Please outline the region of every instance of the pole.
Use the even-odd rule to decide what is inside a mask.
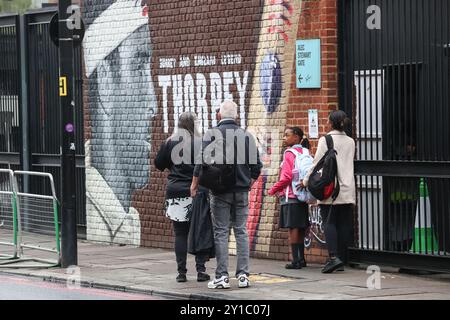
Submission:
[[[21,84],[20,109],[21,127],[21,142],[22,146],[21,159],[21,169],[25,171],[30,171],[31,167],[30,158],[31,160],[30,137],[29,107],[28,102],[29,90],[28,85],[29,81],[28,76],[28,60],[27,56],[28,48],[28,41],[27,34],[28,20],[26,15],[21,15],[18,17],[19,35],[19,47],[18,52],[20,52],[20,62]],[[18,225],[24,231],[28,231],[30,227],[30,218],[26,214]],[[30,193],[30,184],[29,175],[24,175],[22,181],[23,184],[22,189],[25,193]],[[29,207],[29,201],[25,199],[25,204],[24,202],[21,208],[27,210]],[[19,236],[18,243],[22,243],[22,233],[20,231]]]
[[[74,129],[75,131],[74,118],[75,104],[73,100],[73,94],[74,90],[73,85],[73,24],[71,19],[74,19],[71,11],[67,12],[69,7],[72,5],[71,0],[59,0],[59,10],[58,15],[59,21],[58,28],[59,40],[59,61],[60,65],[59,70],[59,87],[61,118],[61,192],[62,196],[61,211],[61,267],[66,268],[73,265],[77,265],[77,239],[76,216],[75,175],[75,144]]]

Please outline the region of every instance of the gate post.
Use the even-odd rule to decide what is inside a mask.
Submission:
[[[60,0],[58,16],[59,58],[60,67],[59,70],[59,88],[61,119],[61,182],[62,194],[61,217],[62,248],[62,267],[66,268],[72,265],[77,265],[77,236],[76,213],[75,176],[75,126],[74,122],[75,104],[73,98],[74,91],[73,82],[74,57],[73,52],[73,28],[68,27],[72,17],[68,11],[72,4],[72,0]]]
[[[28,49],[27,42],[27,19],[26,15],[19,15],[16,22],[17,28],[17,33],[19,38],[18,45],[18,51],[20,55],[20,64],[19,64],[21,80],[20,86],[21,90],[20,95],[20,111],[19,109],[20,116],[21,138],[21,151],[20,159],[21,169],[25,171],[30,171],[31,167],[31,153],[29,139],[29,116],[28,99],[29,95],[28,84],[28,59],[27,55]],[[29,177],[24,177],[23,182],[23,189],[25,193],[29,193]]]
[[[26,171],[31,171],[31,150],[29,130],[30,125],[29,116],[29,72],[28,65],[29,67],[28,46],[28,19],[27,15],[18,15],[16,19],[18,41],[17,41],[19,57],[20,79],[21,79],[20,84],[19,106],[20,124],[20,143],[21,147],[20,152],[20,169]],[[29,176],[24,176],[22,182],[22,188],[23,192],[28,193],[30,192],[30,180]],[[24,230],[29,230],[29,223],[27,218],[22,221],[23,225],[20,222],[18,226]],[[29,204],[25,203],[26,207]]]

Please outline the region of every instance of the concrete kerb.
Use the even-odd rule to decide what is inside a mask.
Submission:
[[[212,292],[207,294],[201,293],[182,293],[157,289],[143,289],[130,286],[115,285],[93,281],[85,280],[80,281],[80,286],[84,288],[89,288],[124,292],[128,293],[139,294],[162,297],[170,299],[183,300],[233,300],[233,298],[223,294]],[[58,284],[67,284],[67,278],[54,276],[31,274],[33,273],[13,272],[10,270],[5,271],[1,270],[0,274],[19,276],[21,276]]]
[[[152,296],[156,296],[163,297],[171,299],[186,300],[211,300],[230,299],[224,296],[218,297],[213,297],[208,295],[196,294],[186,294],[167,291],[160,290],[144,289],[134,288],[126,286],[117,285],[113,285],[104,283],[92,281],[80,281],[80,286],[84,288],[91,288],[96,289],[117,291],[129,293],[140,294]],[[9,271],[10,272],[1,270],[0,274],[8,275],[21,276],[41,280],[45,282],[49,282],[59,284],[67,284],[67,279],[63,277],[59,277],[42,275],[37,275],[30,273],[17,273]]]
[[[155,287],[150,284],[141,284],[134,282],[121,281],[120,279],[111,281],[105,279],[97,281],[95,277],[86,275],[80,282],[80,287],[108,290],[136,294],[159,297],[176,300],[234,300],[237,298],[233,294],[234,291],[225,290],[221,292],[214,291],[214,290],[202,292],[181,292],[174,288]],[[47,269],[39,271],[23,269],[14,269],[0,270],[0,274],[27,277],[51,283],[55,283],[65,285],[70,278],[68,274],[59,274],[54,272],[55,268]],[[270,272],[258,272],[251,275],[273,277],[281,277],[299,281],[302,283],[307,283],[326,280],[320,273],[312,277],[289,274],[268,270]],[[342,285],[349,287],[364,288],[364,285],[356,285],[346,280],[339,277],[327,279],[335,281],[335,286],[342,282]],[[381,268],[387,271],[393,272],[391,274],[398,275],[395,268]],[[252,300],[251,297],[239,295],[239,299],[246,300]],[[361,265],[357,268],[350,269],[365,270]],[[410,276],[403,275],[407,282]],[[412,279],[423,279],[423,277],[412,277]],[[366,298],[362,296],[354,299]],[[359,276],[365,276],[365,273],[358,276],[359,281]],[[450,281],[447,277],[445,280]]]

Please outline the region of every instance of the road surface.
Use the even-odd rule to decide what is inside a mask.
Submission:
[[[0,300],[165,300],[164,298],[147,295],[134,294],[110,290],[104,290],[89,288],[70,289],[66,285],[47,282],[40,280],[16,276],[6,275],[0,275]]]

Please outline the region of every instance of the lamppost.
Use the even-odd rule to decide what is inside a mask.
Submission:
[[[61,214],[61,251],[62,255],[61,264],[63,268],[78,264],[77,259],[77,238],[76,215],[75,172],[75,126],[74,122],[75,104],[73,97],[74,90],[73,71],[73,64],[74,30],[81,27],[81,20],[79,8],[72,6],[72,0],[59,0],[58,20],[59,64],[59,88],[61,119],[61,185],[62,191]]]

